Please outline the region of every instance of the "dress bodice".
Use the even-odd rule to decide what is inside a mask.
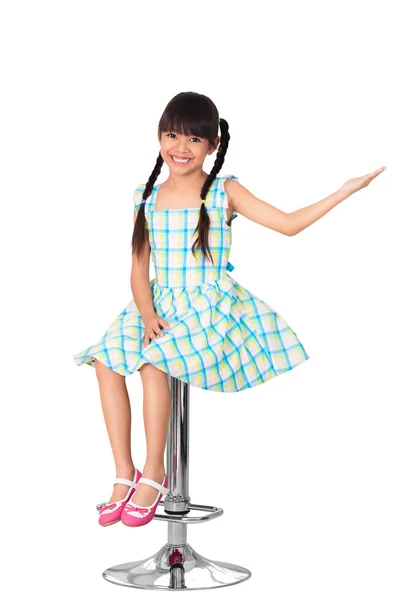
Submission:
[[[155,266],[156,282],[160,287],[181,287],[194,286],[220,279],[226,275],[226,271],[235,268],[228,262],[232,239],[232,227],[226,223],[226,211],[228,205],[224,182],[227,178],[238,180],[233,174],[215,178],[206,197],[205,203],[210,220],[208,242],[214,263],[205,257],[201,249],[197,248],[193,256],[192,246],[197,236],[195,230],[199,220],[200,208],[159,209],[155,208],[158,191],[161,184],[155,185],[150,195],[145,202],[145,216],[148,230],[151,253],[151,258]],[[139,209],[145,185],[140,185],[135,191],[135,210]],[[231,216],[230,223],[239,214],[235,212]]]
[[[197,248],[194,256],[190,250],[195,239],[200,208],[174,209],[154,209],[160,185],[155,186],[143,206],[156,275],[150,282],[153,313],[168,324],[162,334],[149,338],[150,343],[145,344],[148,331],[148,326],[133,297],[97,342],[73,356],[77,366],[86,363],[95,368],[97,360],[124,377],[141,369],[142,365],[149,364],[179,381],[206,390],[218,392],[236,392],[253,387],[292,369],[310,358],[296,334],[283,317],[266,302],[245,288],[228,273],[233,268],[228,261],[231,243],[232,229],[226,222],[228,204],[224,184],[225,178],[238,179],[230,175],[214,179],[205,201],[210,221],[209,244],[214,264]],[[135,190],[135,211],[139,210],[145,185],[141,185]]]

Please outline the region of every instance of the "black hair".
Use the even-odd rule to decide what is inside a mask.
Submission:
[[[158,136],[160,141],[163,132],[172,131],[180,134],[197,136],[208,140],[215,149],[215,139],[218,135],[218,125],[220,126],[221,136],[215,161],[210,173],[204,183],[200,195],[202,200],[205,200],[210,188],[221,169],[225,159],[230,137],[228,124],[225,119],[219,119],[218,111],[212,100],[206,96],[195,92],[183,92],[178,94],[169,101],[160,119],[158,127]],[[205,203],[201,203],[199,220],[194,233],[198,232],[198,236],[192,246],[193,255],[196,248],[200,247],[205,257],[209,256],[213,263],[213,259],[208,244],[208,235],[210,224],[210,220]],[[132,238],[132,253],[137,252],[139,257],[143,250],[145,239],[145,206],[142,202],[138,211]],[[150,195],[163,166],[164,160],[159,152],[155,166],[146,184],[141,200],[146,200]]]

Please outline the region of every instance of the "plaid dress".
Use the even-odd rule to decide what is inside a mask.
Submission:
[[[233,174],[215,178],[206,198],[206,207],[210,218],[209,245],[214,261],[213,265],[198,248],[194,257],[192,253],[193,235],[198,222],[200,208],[174,209],[154,209],[160,184],[154,186],[151,194],[145,202],[145,213],[155,277],[150,283],[154,309],[157,315],[166,320],[170,328],[164,330],[164,335],[150,341],[148,346],[144,347],[144,324],[133,298],[112,323],[99,341],[72,357],[78,366],[84,363],[94,366],[93,357],[123,376],[133,374],[145,363],[149,363],[174,377],[194,386],[216,392],[237,392],[260,384],[291,369],[310,358],[296,334],[276,311],[264,301],[243,287],[228,274],[235,268],[228,261],[233,231],[226,221],[227,197],[224,185],[226,178],[238,180]],[[145,185],[140,185],[134,192],[135,212],[139,210]],[[231,221],[239,215],[234,212]]]

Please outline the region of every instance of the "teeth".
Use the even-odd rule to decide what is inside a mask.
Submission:
[[[190,159],[181,159],[174,156],[173,155],[173,159],[177,162],[184,163],[189,162]]]

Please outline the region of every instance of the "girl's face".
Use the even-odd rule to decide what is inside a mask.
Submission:
[[[215,139],[216,148],[213,148],[207,139],[190,135],[186,136],[172,131],[161,132],[160,147],[160,152],[162,157],[172,172],[181,173],[188,173],[197,170],[201,170],[204,161],[207,155],[211,155],[217,147],[220,140],[219,135]]]

